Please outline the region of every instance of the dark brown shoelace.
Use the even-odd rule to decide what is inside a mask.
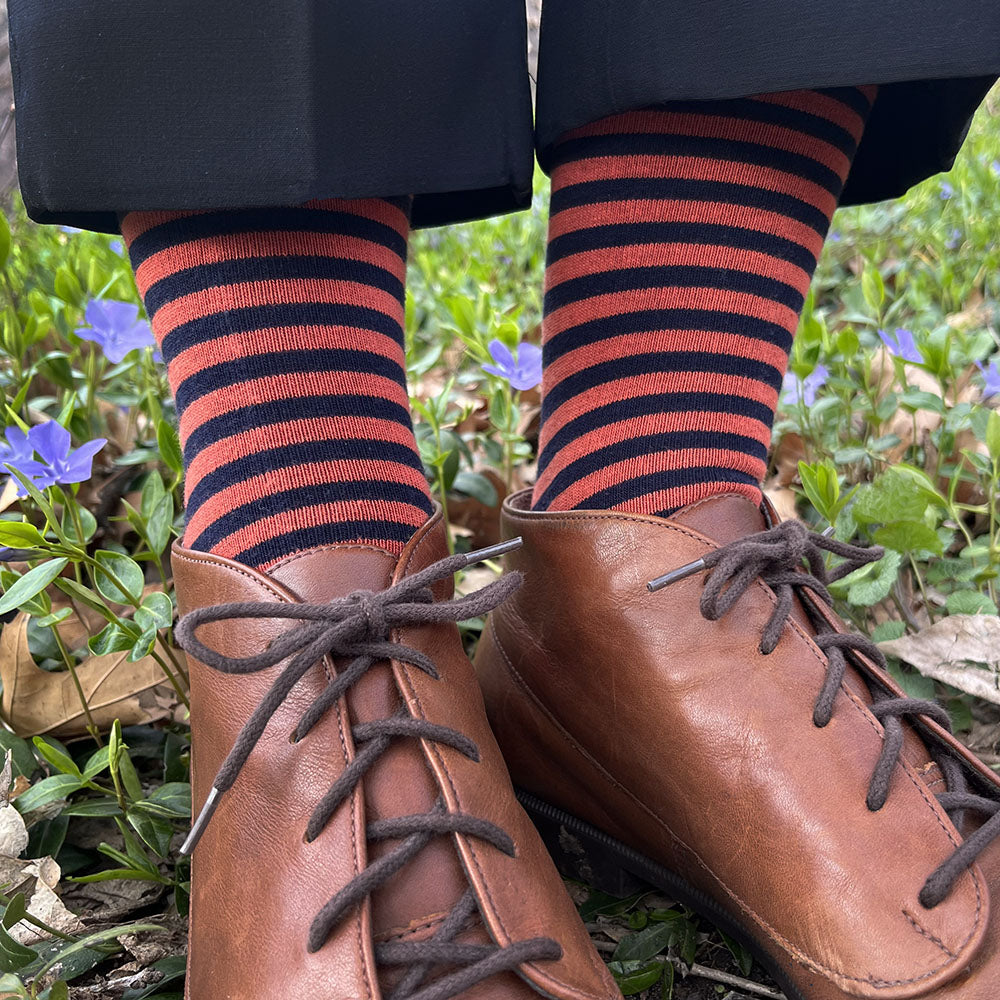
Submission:
[[[766,531],[729,543],[699,560],[669,572],[649,583],[651,592],[708,569],[700,604],[702,616],[714,621],[726,614],[758,578],[770,585],[778,602],[762,633],[760,649],[766,656],[776,648],[798,593],[815,629],[814,641],[827,657],[826,675],[812,714],[818,728],[829,724],[848,665],[847,654],[860,654],[886,671],[886,659],[875,644],[861,635],[838,633],[816,609],[810,598],[832,605],[827,585],[882,557],[884,550],[856,546],[808,531],[799,521],[787,521]],[[918,897],[924,907],[933,908],[947,897],[960,875],[972,865],[982,850],[1000,834],[1000,799],[971,792],[965,766],[934,733],[921,725],[922,737],[945,779],[947,790],[936,797],[959,828],[965,811],[988,817],[927,879]],[[884,743],[868,789],[867,806],[875,812],[882,807],[889,794],[892,774],[903,750],[904,718],[919,723],[921,717],[932,719],[950,732],[950,718],[943,708],[932,701],[895,696],[870,676],[871,711],[884,727]],[[829,552],[845,560],[832,571],[827,571],[823,553]]]
[[[325,656],[346,663],[301,717],[293,738],[300,741],[375,663],[388,660],[403,662],[438,680],[438,670],[425,654],[391,638],[394,630],[406,627],[459,622],[485,614],[503,602],[521,584],[518,574],[508,574],[474,593],[448,600],[434,600],[430,587],[463,568],[518,547],[519,539],[476,552],[447,557],[377,593],[363,590],[325,604],[242,602],[199,608],[181,619],[175,632],[180,646],[205,665],[228,674],[250,674],[289,661],[244,726],[213,782],[213,788],[181,851],[189,854],[208,825],[222,795],[233,785],[269,722],[297,682],[313,667],[320,669]],[[408,967],[388,1000],[445,1000],[498,973],[513,970],[525,962],[558,959],[563,951],[551,938],[534,938],[502,946],[458,943],[455,939],[477,913],[476,899],[470,887],[430,939],[419,942],[376,943],[375,958],[382,965]],[[309,951],[319,950],[344,916],[401,869],[437,835],[462,834],[488,843],[512,857],[516,846],[506,831],[481,818],[449,811],[440,799],[428,813],[374,821],[365,829],[368,841],[398,840],[400,844],[367,866],[325,904],[310,926]],[[471,760],[479,761],[477,744],[456,730],[412,717],[403,706],[391,717],[352,726],[357,753],[317,805],[307,825],[306,840],[313,841],[395,738],[425,739],[452,748]],[[195,632],[206,623],[250,618],[291,619],[300,623],[277,637],[264,651],[244,658],[227,657],[199,641]],[[430,970],[445,965],[457,968],[421,986]]]

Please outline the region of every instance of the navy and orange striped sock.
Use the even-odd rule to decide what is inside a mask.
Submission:
[[[780,93],[718,102],[679,102],[611,117],[566,134],[555,149],[542,337],[544,367],[539,472],[533,499],[535,509],[612,509],[664,515],[714,493],[738,493],[759,504],[775,408],[804,299],[877,88],[868,87]]]
[[[364,541],[398,553],[432,508],[410,421],[404,362],[403,321],[409,198],[313,202],[298,208],[188,213],[135,212],[121,221],[141,294],[165,360],[178,411],[185,466],[186,545],[266,570],[295,551],[326,544]]]

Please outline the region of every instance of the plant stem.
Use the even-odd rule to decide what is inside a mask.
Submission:
[[[150,651],[152,658],[158,663],[174,689],[179,698],[186,708],[190,709],[190,703],[188,698],[175,676],[166,662],[158,653],[155,644]]]
[[[66,646],[59,632],[58,625],[53,625],[51,629],[62,658],[70,674],[78,694],[83,711],[86,718],[88,731],[99,747],[104,746],[99,730],[91,714],[86,696],[79,679],[73,659]]]

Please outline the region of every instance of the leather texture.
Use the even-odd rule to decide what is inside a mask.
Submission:
[[[310,670],[278,711],[193,851],[187,1000],[257,1000],[281,996],[308,996],[323,1000],[374,1000],[392,988],[400,973],[376,968],[373,946],[378,941],[416,941],[430,936],[471,883],[481,911],[458,939],[468,943],[499,943],[539,936],[554,937],[564,950],[562,959],[522,965],[517,972],[496,975],[461,994],[476,1000],[527,1000],[538,992],[563,1000],[602,1000],[620,995],[594,949],[535,830],[516,801],[456,627],[450,624],[403,630],[393,637],[429,655],[441,674],[438,680],[398,663],[379,663],[297,744],[288,739],[306,708],[320,694],[336,667],[328,661]],[[240,601],[325,602],[361,589],[376,591],[448,554],[441,520],[437,516],[420,531],[399,560],[380,549],[362,545],[324,547],[293,555],[264,575],[223,558],[174,546],[173,566],[181,614],[203,606]],[[365,825],[375,820],[424,813],[440,798],[451,808],[493,820],[515,840],[517,859],[462,834],[437,837],[340,925],[317,953],[307,952],[308,928],[323,904],[393,842],[365,845]],[[284,664],[249,675],[222,674],[189,657],[192,686],[193,796],[196,813],[237,734]],[[478,744],[481,762],[475,764],[451,748],[413,739],[397,739],[311,844],[303,838],[309,815],[355,754],[350,726],[394,715],[404,696],[410,712],[458,730]],[[290,623],[271,619],[243,619],[202,626],[198,637],[226,656],[248,656],[262,649]]]
[[[767,528],[762,512],[738,496],[714,497],[667,519],[611,512],[532,512],[527,492],[508,499],[503,512],[503,535],[524,537],[524,547],[507,556],[508,568],[523,572],[523,588],[492,615],[475,660],[490,718],[516,785],[642,853],[708,895],[746,930],[807,1000],[843,1000],[847,997],[944,1000],[993,1000],[1000,992],[1000,928],[990,912],[991,893],[1000,893],[1000,847],[994,842],[937,907],[924,910],[917,897],[927,877],[952,853],[962,838],[933,795],[944,788],[940,773],[912,726],[884,808],[873,813],[865,796],[882,746],[882,727],[868,709],[871,698],[860,671],[880,674],[880,682],[896,693],[895,683],[863,659],[845,677],[830,724],[820,729],[813,722],[813,707],[825,676],[825,661],[801,605],[785,625],[780,642],[769,656],[760,651],[761,634],[777,600],[768,586],[759,580],[720,621],[707,621],[698,610],[704,574],[697,574],[652,594],[645,584],[725,543]],[[926,722],[984,782],[998,788],[997,778],[933,722]]]

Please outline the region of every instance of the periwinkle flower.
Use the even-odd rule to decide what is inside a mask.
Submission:
[[[120,256],[124,254],[124,245],[122,240],[112,240],[109,244],[109,248],[114,253]]]
[[[13,425],[5,429],[4,438],[0,440],[0,474],[4,474],[8,471],[3,467],[8,464],[34,483],[45,473],[44,468],[34,460],[34,449],[29,441],[28,436],[20,427]],[[19,481],[16,494],[22,498],[28,494]]]
[[[803,379],[799,377],[789,370],[784,377],[781,396],[784,402],[791,407],[801,404],[811,407],[815,402],[818,391],[827,382],[830,372],[823,364],[817,364],[813,371]]]
[[[148,347],[156,347],[149,321],[138,319],[139,307],[133,303],[95,299],[88,303],[85,312],[85,320],[88,325],[79,327],[75,330],[77,336],[96,343],[101,347],[106,357],[114,364],[121,362],[132,350]]]
[[[998,367],[997,361],[991,361],[988,365],[984,366],[982,362],[975,362],[978,368],[984,380],[983,399],[1000,394],[1000,367]]]
[[[56,484],[72,484],[86,481],[91,477],[93,458],[106,444],[106,439],[100,438],[89,441],[72,450],[70,433],[55,420],[50,421],[33,427],[28,431],[27,440],[42,461],[30,463],[29,474],[34,476],[38,485],[42,488]]]
[[[922,363],[923,359],[918,349],[912,332],[903,328],[897,328],[894,333],[890,334],[883,330],[878,330],[878,334],[890,354],[907,362]]]
[[[498,339],[493,339],[488,346],[490,355],[494,363],[481,365],[484,371],[507,380],[514,389],[519,390],[532,389],[542,381],[542,353],[540,348],[533,344],[523,341],[518,345],[516,358],[508,347]]]
[[[842,236],[839,230],[834,230],[829,233],[829,237],[828,237],[830,241],[836,243],[842,241]]]
[[[1000,160],[994,159],[991,164],[991,169],[995,175],[1000,176]]]
[[[960,246],[963,240],[963,234],[961,230],[953,227],[945,244],[947,250],[955,250]]]
[[[940,196],[941,200],[949,200],[954,196],[955,192],[954,188],[948,181],[942,180],[940,183]]]

